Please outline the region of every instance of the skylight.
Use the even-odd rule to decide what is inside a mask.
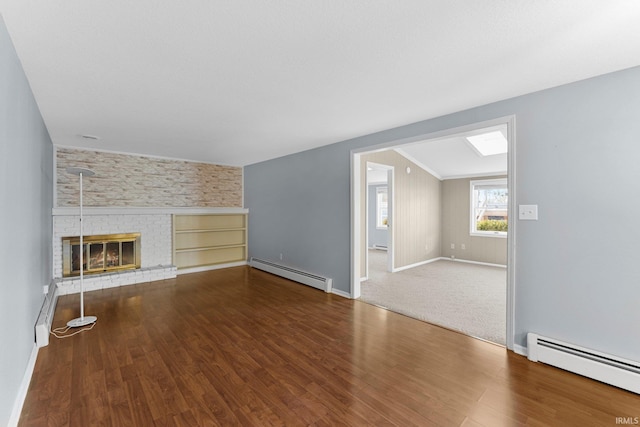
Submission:
[[[491,131],[483,134],[465,137],[469,142],[482,157],[487,156],[507,153],[508,149],[508,143],[502,132],[498,131]]]

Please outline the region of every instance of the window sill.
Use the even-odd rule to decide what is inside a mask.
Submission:
[[[470,233],[470,236],[475,237],[480,237],[499,238],[507,238],[507,233],[495,232],[489,232],[483,233],[477,232],[474,232]]]

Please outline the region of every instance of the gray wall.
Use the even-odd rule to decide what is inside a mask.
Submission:
[[[7,425],[34,343],[34,327],[43,299],[43,285],[48,285],[51,279],[52,224],[51,213],[53,194],[53,147],[4,23],[0,17],[0,198],[2,205],[0,212],[0,233],[2,240],[0,247],[0,271],[2,275],[0,289],[0,339],[2,349],[0,353],[0,425]]]
[[[429,133],[514,114],[516,118],[516,204],[539,204],[539,221],[520,221],[517,226],[515,296],[515,344],[526,346],[526,332],[532,331],[631,359],[640,360],[640,309],[640,267],[637,244],[640,240],[637,214],[640,210],[640,167],[640,66],[630,69],[523,96],[245,167],[245,205],[250,209],[249,246],[251,255],[275,260],[281,251],[289,264],[335,278],[336,289],[350,291],[350,150]]]
[[[372,247],[375,245],[387,247],[388,241],[388,229],[378,229],[376,224],[377,216],[377,188],[383,187],[386,188],[388,184],[382,184],[378,185],[368,185],[368,246]]]

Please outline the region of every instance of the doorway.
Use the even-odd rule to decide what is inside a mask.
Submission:
[[[393,151],[401,154],[412,161],[411,153],[417,152],[412,148],[418,142],[444,142],[453,138],[484,134],[498,129],[504,134],[508,148],[505,154],[506,170],[498,171],[506,175],[509,198],[505,216],[515,219],[515,189],[514,176],[515,140],[514,136],[515,118],[511,116],[412,138],[358,150],[352,152],[352,247],[352,298],[360,298],[362,281],[368,278],[368,252],[370,247],[367,243],[366,219],[362,212],[367,206],[361,202],[368,199],[363,194],[366,182],[363,159],[367,159],[367,154]],[[454,258],[464,261],[479,244],[464,242],[464,239],[473,238],[468,234],[449,246],[451,236],[440,230],[438,238],[421,237],[420,244],[415,244],[408,250],[398,243],[403,239],[402,233],[419,234],[419,227],[424,226],[422,218],[410,227],[397,225],[403,219],[396,216],[390,221],[389,228],[394,237],[390,239],[394,248],[394,254],[388,270],[394,272],[411,269],[437,260]],[[502,238],[502,246],[504,250],[504,261],[494,263],[505,264],[504,274],[506,283],[506,294],[503,301],[507,313],[502,319],[506,335],[505,343],[508,348],[513,348],[513,276],[515,261],[513,254],[513,244],[516,232],[516,224],[513,220],[508,223],[508,231]],[[423,172],[412,170],[418,162],[410,161],[406,167],[399,168],[396,162],[396,174],[403,179],[413,172]],[[389,199],[394,209],[407,210],[406,206],[402,208],[402,201],[395,201],[402,189],[398,189]],[[472,171],[468,176],[459,178],[486,176],[477,171]],[[492,211],[491,223],[498,223],[496,212]],[[499,237],[485,237],[485,242],[498,241]],[[453,149],[453,145],[444,144],[441,151]],[[452,178],[451,173],[447,171],[448,175],[440,182],[446,182]],[[471,262],[476,264],[495,264],[490,262]],[[435,171],[431,171],[439,179],[443,178]],[[500,174],[489,173],[493,179]],[[485,256],[488,250],[480,250]],[[426,236],[436,234],[432,232]]]
[[[366,210],[365,222],[364,247],[376,250],[379,254],[384,256],[384,264],[387,271],[393,271],[394,266],[393,249],[393,220],[394,170],[393,166],[367,161],[365,174],[366,186],[365,202]],[[369,251],[365,251],[363,282],[369,274]]]

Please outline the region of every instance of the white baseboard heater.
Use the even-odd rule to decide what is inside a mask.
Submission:
[[[35,326],[36,344],[38,348],[46,346],[49,344],[49,336],[56,306],[57,303],[58,291],[57,285],[52,281],[51,281],[38,318]]]
[[[332,279],[320,276],[300,270],[278,264],[273,262],[252,257],[249,264],[250,266],[288,279],[294,281],[322,290],[326,292],[331,292],[332,286]]]
[[[557,340],[541,336],[534,333],[527,333],[527,341],[528,359],[535,362],[540,362],[554,366],[621,388],[640,394],[640,363],[595,351]]]

